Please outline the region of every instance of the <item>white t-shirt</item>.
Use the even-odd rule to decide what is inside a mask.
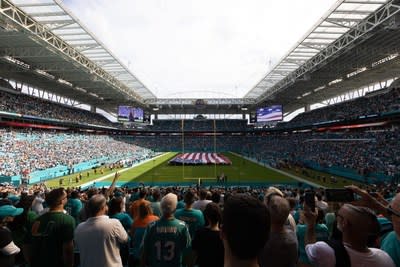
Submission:
[[[370,251],[365,253],[359,252],[345,246],[347,252],[350,258],[351,266],[354,267],[396,267],[394,263],[388,254],[382,250],[373,248],[369,248]],[[318,267],[335,267],[336,261],[334,250],[325,242],[316,242],[316,243],[307,245],[305,248],[308,257],[313,264]]]
[[[213,201],[209,200],[198,200],[196,201],[195,201],[192,207],[193,209],[197,209],[203,211],[204,211],[205,207],[211,202]]]

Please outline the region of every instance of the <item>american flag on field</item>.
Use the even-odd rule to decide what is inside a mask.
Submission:
[[[176,157],[169,161],[169,163],[176,164],[191,164],[195,165],[212,164],[230,165],[233,163],[226,156],[216,153],[205,153],[199,152],[197,153],[182,153],[177,155]]]

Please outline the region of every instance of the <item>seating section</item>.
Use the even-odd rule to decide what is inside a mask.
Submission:
[[[390,90],[384,89],[380,92],[373,92],[370,96],[368,95],[348,101],[302,113],[297,116],[287,123],[278,124],[278,127],[287,128],[308,125],[316,123],[339,120],[347,120],[356,119],[360,117],[375,114],[380,114],[380,115],[396,111],[400,111],[400,88],[394,88]]]
[[[35,116],[42,118],[52,119],[56,119],[68,122],[87,124],[91,124],[107,126],[113,126],[113,124],[106,118],[99,114],[84,110],[56,103],[50,101],[27,95],[18,93],[14,94],[0,90],[0,111],[5,111],[9,112]]]
[[[220,131],[244,131],[247,129],[249,129],[247,125],[247,120],[227,119],[221,119],[215,120],[215,126],[213,120],[204,119],[206,120],[182,120],[164,120],[153,120],[153,126],[148,129],[159,131],[175,131],[177,132],[182,131],[182,125],[184,131],[215,131],[213,130]]]
[[[91,166],[109,162],[116,162],[123,159],[129,159],[133,161],[140,158],[148,157],[152,155],[152,151],[133,144],[118,141],[109,136],[99,135],[90,135],[75,133],[62,133],[42,131],[27,131],[4,129],[0,131],[0,176],[17,176],[26,173],[36,173],[43,176],[49,175],[53,176],[54,173],[64,172],[67,168],[82,169],[87,169]]]

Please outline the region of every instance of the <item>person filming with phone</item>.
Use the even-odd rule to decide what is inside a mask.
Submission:
[[[305,250],[309,259],[314,266],[333,267],[338,266],[342,267],[346,266],[357,267],[374,267],[378,266],[387,267],[395,267],[394,262],[387,253],[379,249],[373,248],[369,248],[367,244],[371,236],[377,236],[379,232],[379,224],[376,215],[371,209],[364,207],[358,207],[351,204],[344,204],[337,213],[337,229],[342,232],[342,241],[336,241],[333,240],[325,242],[322,241],[316,242],[316,235],[315,226],[318,213],[315,209],[311,208],[306,204],[304,210],[304,216],[307,226],[307,228],[304,241],[306,245]]]

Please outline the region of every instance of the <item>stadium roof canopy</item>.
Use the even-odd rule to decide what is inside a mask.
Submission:
[[[173,113],[246,113],[255,107],[270,104],[283,104],[285,112],[290,112],[309,104],[317,103],[356,88],[387,79],[397,77],[400,70],[399,46],[400,42],[400,5],[399,0],[339,0],[326,14],[281,60],[274,68],[241,99],[208,99],[199,102],[194,99],[159,99],[147,88],[97,39],[57,0],[0,0],[0,76],[28,83],[46,90],[112,111],[120,104],[137,104],[155,112],[164,114]]]
[[[60,1],[44,0],[16,0],[14,1],[1,1],[0,47],[1,59],[1,70],[0,75],[24,81],[58,93],[68,97],[78,97],[83,102],[103,106],[107,101],[113,106],[130,101],[138,102],[142,104],[144,99],[155,98],[152,92],[148,89],[110,51],[63,6]]]

